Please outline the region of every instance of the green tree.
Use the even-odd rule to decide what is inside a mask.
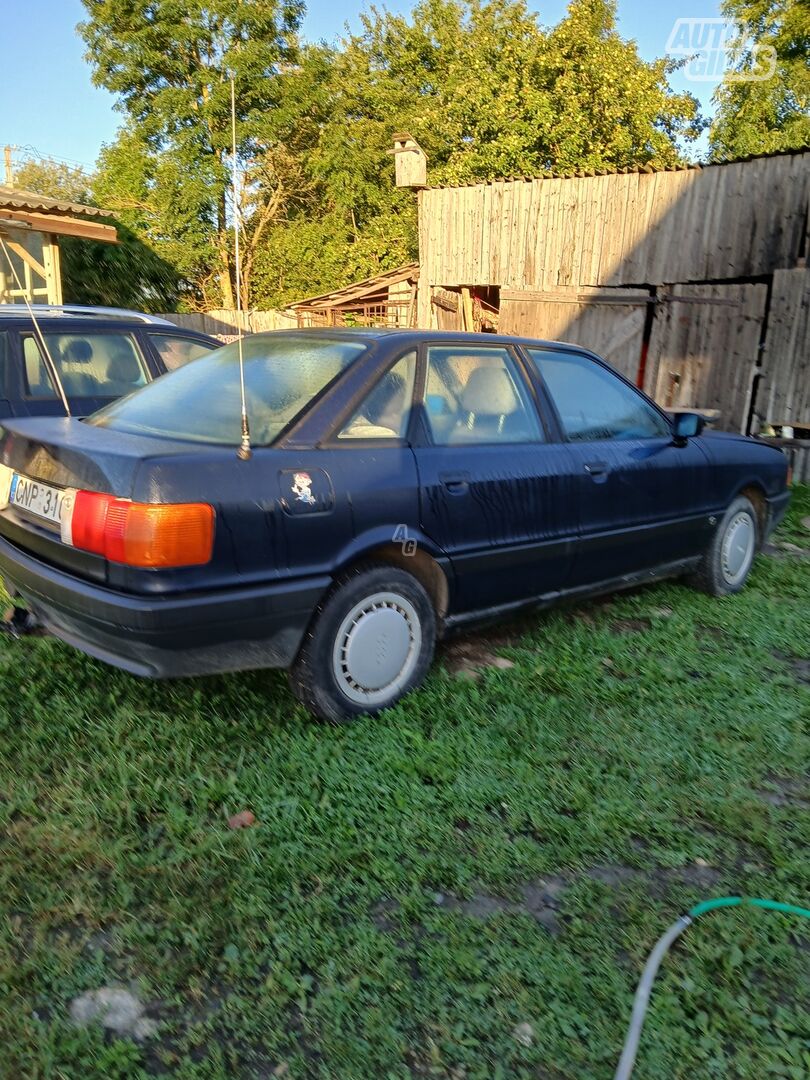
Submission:
[[[312,293],[392,267],[416,255],[416,215],[413,194],[395,189],[392,137],[396,131],[410,131],[427,153],[431,181],[461,183],[513,175],[536,175],[546,170],[675,163],[683,146],[698,136],[703,126],[694,96],[674,93],[668,83],[671,61],[642,61],[633,42],[624,41],[617,32],[613,0],[575,0],[557,28],[544,30],[522,0],[421,0],[408,16],[373,9],[361,18],[362,28],[331,54],[318,50],[319,64],[310,57],[291,76],[290,87],[316,119],[301,147],[302,169],[311,182],[309,198],[271,232],[273,250],[258,254],[256,294],[264,302],[281,303],[296,297],[295,288],[302,276],[313,284],[302,293]],[[282,264],[279,247],[295,258],[297,235],[302,239],[296,265]],[[339,267],[338,279],[322,280],[326,265]],[[322,257],[313,253],[313,236],[323,238]],[[274,135],[283,143],[287,138],[283,124]]]
[[[674,93],[667,77],[683,63],[670,59],[642,60],[634,41],[623,40],[616,28],[616,0],[572,0],[566,17],[549,33],[541,64],[541,82],[555,106],[536,151],[549,169],[572,170],[583,168],[619,168],[649,164],[667,167],[682,161],[685,147],[699,137],[705,126],[696,97],[688,93]]]
[[[714,156],[721,159],[800,148],[810,145],[810,8],[806,0],[723,0],[722,13],[739,25],[739,55],[732,71],[728,72],[715,95],[717,111],[710,133],[710,144]],[[770,59],[775,63],[773,74],[765,78],[751,78],[759,73],[768,73]]]
[[[23,190],[49,197],[62,199],[78,204],[91,205],[92,176],[80,166],[74,166],[51,159],[42,159],[28,158],[14,169],[14,187]]]
[[[162,257],[143,237],[147,233],[142,229],[136,231],[119,217],[113,221],[118,233],[118,243],[114,245],[70,237],[60,238],[63,295],[65,303],[126,307],[154,312],[175,310],[182,280],[176,266]],[[98,188],[98,176],[81,169],[48,159],[29,159],[15,170],[15,186],[44,196],[92,206],[109,207]]]
[[[115,93],[128,122],[124,132],[109,150],[101,169],[120,201],[171,228],[161,236],[175,244],[189,244],[195,287],[205,303],[214,300],[213,278],[220,303],[233,307],[233,272],[228,229],[228,189],[230,181],[231,113],[230,77],[235,78],[238,152],[243,161],[256,152],[255,135],[266,113],[278,107],[277,78],[281,67],[295,58],[297,28],[303,11],[303,0],[126,0],[83,0],[89,18],[78,27],[87,45],[95,83]],[[129,164],[125,159],[129,149],[135,150],[135,160]]]

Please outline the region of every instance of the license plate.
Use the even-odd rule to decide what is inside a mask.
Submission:
[[[70,489],[60,489],[14,472],[11,483],[9,502],[13,505],[58,528],[61,526],[63,516],[72,509],[74,492]]]

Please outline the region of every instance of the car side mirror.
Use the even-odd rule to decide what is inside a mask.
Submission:
[[[676,446],[685,446],[688,439],[700,435],[704,427],[705,423],[704,419],[699,414],[693,413],[679,413],[674,416],[673,423],[673,440]]]

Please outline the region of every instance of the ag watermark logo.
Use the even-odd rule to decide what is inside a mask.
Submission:
[[[417,546],[417,542],[416,538],[409,535],[408,529],[406,524],[399,524],[396,528],[393,535],[392,540],[401,544],[401,549],[404,556],[410,557],[416,555]]]
[[[774,76],[777,64],[776,51],[772,45],[755,43],[737,23],[721,18],[690,17],[676,19],[666,45],[666,52],[671,55],[687,58],[683,69],[684,77],[692,82],[718,82],[724,78],[733,82],[766,81]]]

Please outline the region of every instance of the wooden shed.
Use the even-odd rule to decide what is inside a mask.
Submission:
[[[416,321],[416,291],[419,274],[419,263],[410,263],[334,291],[290,304],[289,309],[297,315],[299,326],[360,326],[403,327],[414,326]]]
[[[570,341],[594,349],[669,408],[719,409],[719,427],[746,432],[772,425],[810,426],[810,330],[807,325],[810,302],[810,149],[708,166],[608,171],[505,180],[460,187],[432,187],[418,192],[420,261],[418,325],[488,329],[474,318],[477,308],[490,312],[489,322],[503,332]]]
[[[5,186],[0,186],[0,278],[0,303],[29,302],[62,304],[62,294],[58,238],[67,236],[110,243],[117,242],[116,228],[99,220],[112,216],[108,211],[67,201],[49,198]]]

